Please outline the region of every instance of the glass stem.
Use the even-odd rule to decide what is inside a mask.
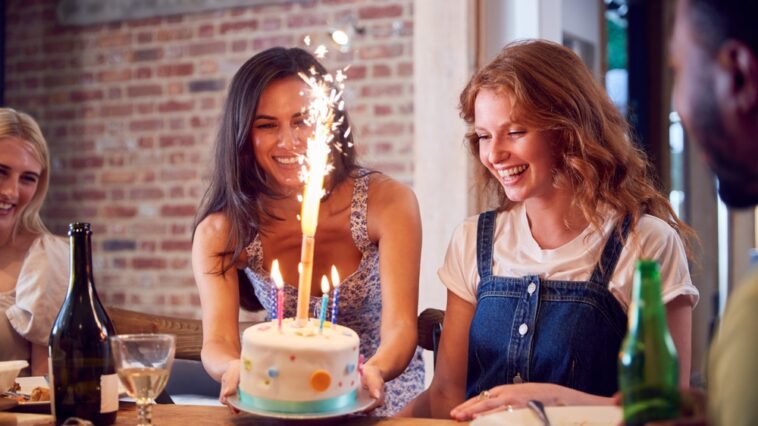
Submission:
[[[138,404],[138,426],[152,426],[152,403],[148,402],[146,403]]]

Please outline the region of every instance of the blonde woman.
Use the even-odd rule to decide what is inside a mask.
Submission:
[[[64,298],[68,280],[68,243],[63,239],[52,235],[42,222],[39,213],[48,189],[50,164],[48,147],[37,123],[27,114],[8,108],[0,108],[0,360],[26,360],[30,362],[32,375],[47,375],[47,343],[52,324]]]
[[[632,278],[637,258],[655,259],[660,262],[668,323],[681,360],[680,384],[687,386],[690,368],[691,311],[699,293],[691,283],[684,244],[679,234],[691,232],[674,214],[667,200],[656,190],[647,171],[646,157],[634,144],[626,122],[576,54],[561,45],[544,41],[527,41],[507,45],[497,57],[474,75],[460,97],[461,115],[471,128],[468,138],[471,152],[482,164],[485,177],[499,190],[499,208],[468,219],[455,231],[439,276],[449,292],[434,380],[429,388],[403,411],[402,415],[448,417],[465,420],[489,410],[524,406],[529,399],[541,400],[547,405],[585,405],[612,404],[611,395],[617,391],[617,356],[627,325],[626,310],[630,301]]]

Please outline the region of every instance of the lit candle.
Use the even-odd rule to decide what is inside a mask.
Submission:
[[[340,279],[336,267],[332,264],[331,272],[332,284],[334,287],[334,294],[332,304],[331,320],[333,326],[336,325],[338,308],[338,302]]]
[[[272,278],[276,286],[277,290],[277,307],[276,312],[278,324],[279,332],[282,328],[283,312],[283,305],[284,293],[283,289],[284,285],[279,266],[277,258],[272,262],[271,272]]]
[[[329,282],[326,276],[322,276],[321,289],[323,294],[322,299],[322,304],[320,314],[320,320],[319,333],[323,333],[323,329],[328,303]]]

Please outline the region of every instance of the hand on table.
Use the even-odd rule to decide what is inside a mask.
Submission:
[[[561,386],[545,383],[524,383],[522,384],[511,384],[498,386],[485,391],[452,409],[450,413],[451,417],[460,421],[467,421],[479,416],[494,412],[526,407],[528,400],[540,400],[546,405],[558,405],[558,401],[563,401],[562,397],[567,389]]]
[[[222,404],[227,405],[234,414],[240,412],[228,403],[228,397],[236,394],[240,378],[240,360],[233,360],[230,361],[227,369],[221,379],[221,386],[219,400]]]

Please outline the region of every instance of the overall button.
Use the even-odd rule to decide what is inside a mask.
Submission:
[[[519,327],[519,329],[518,330],[520,335],[523,336],[528,332],[528,327],[526,323],[522,323]]]
[[[530,295],[534,293],[537,287],[535,283],[533,282],[529,284],[527,290],[528,294]]]
[[[517,373],[515,377],[514,375],[513,382],[515,384],[519,384],[523,383],[523,379],[521,378],[520,373]]]

